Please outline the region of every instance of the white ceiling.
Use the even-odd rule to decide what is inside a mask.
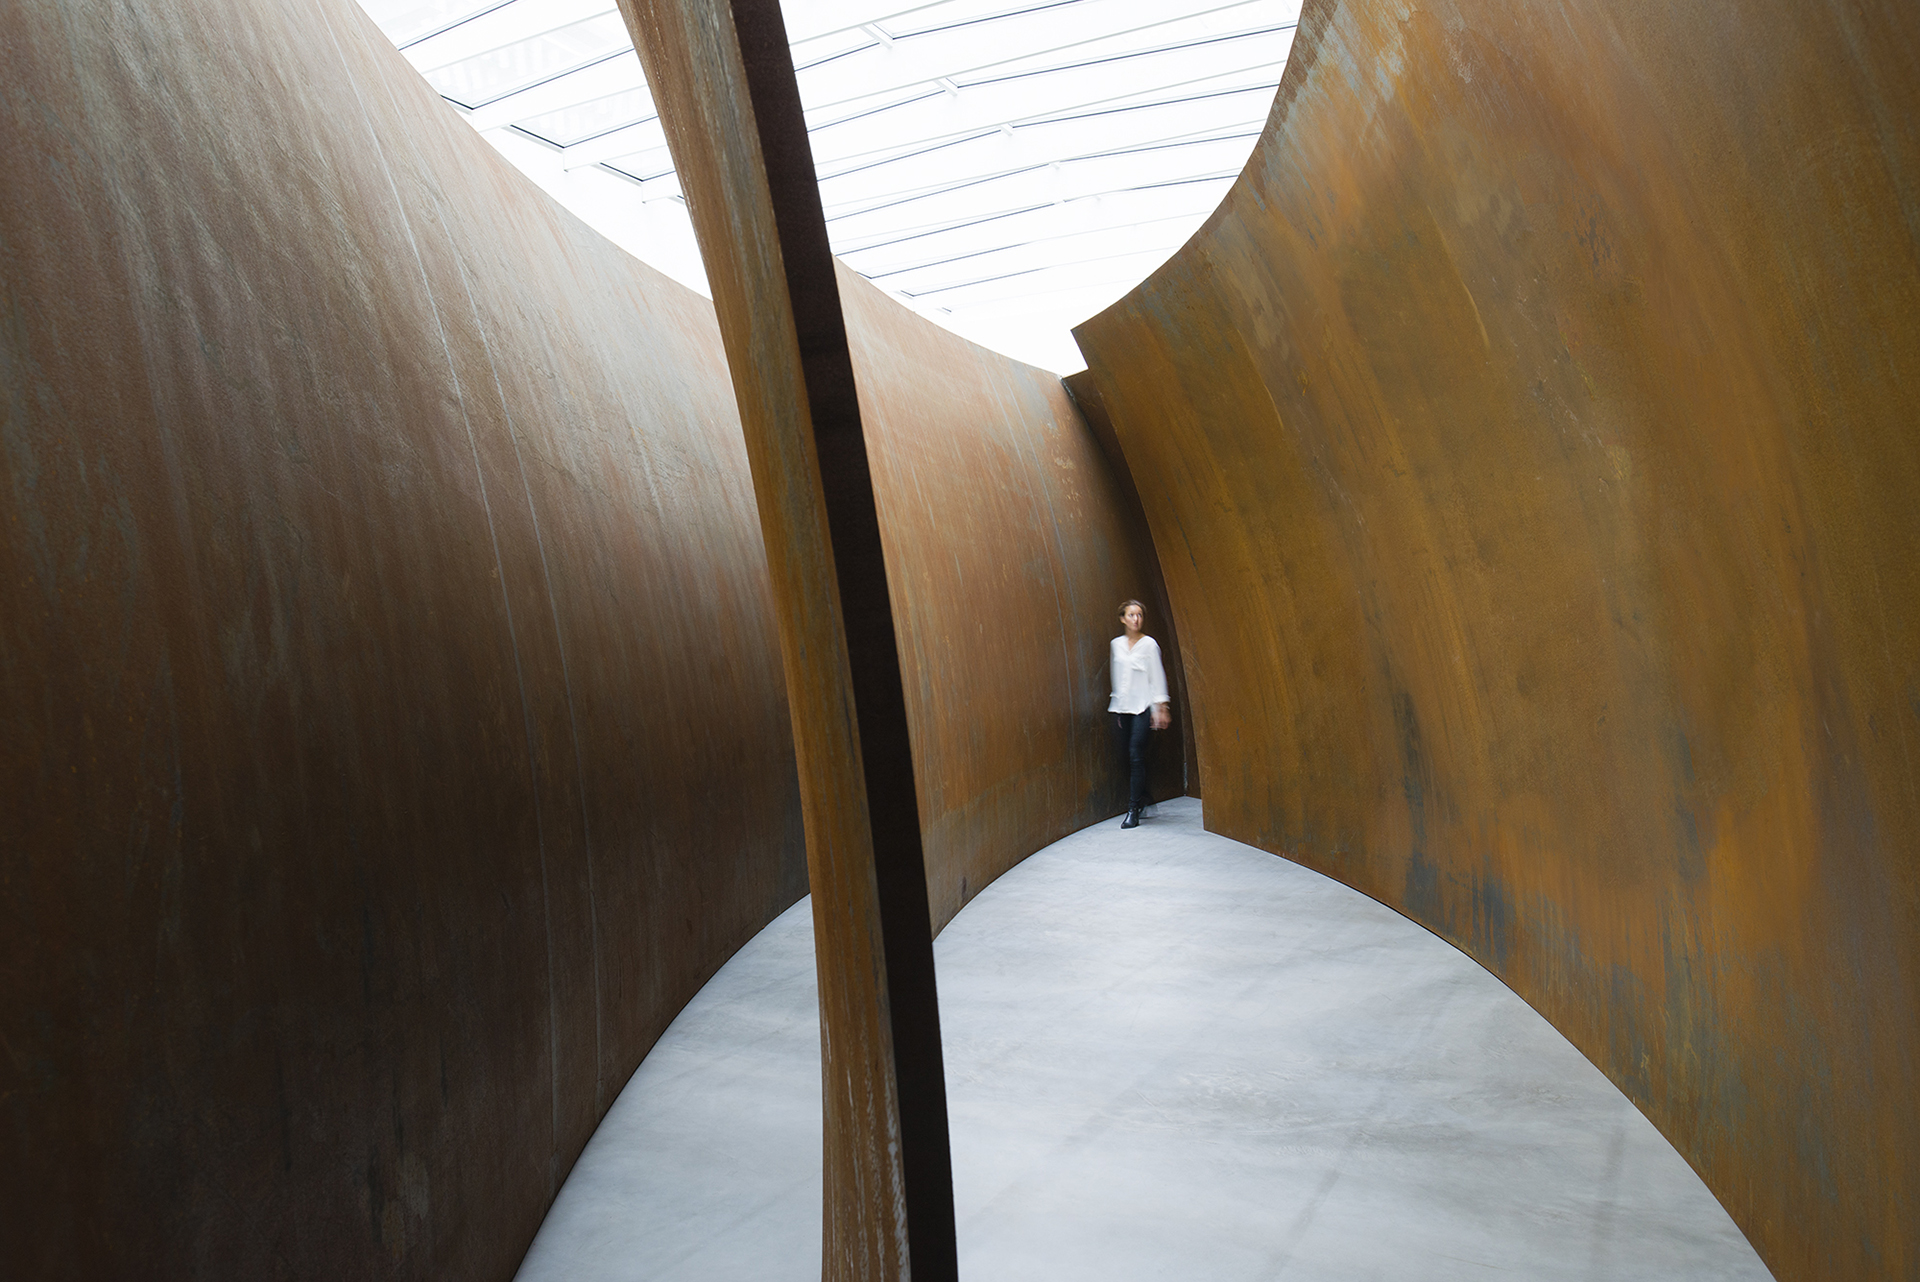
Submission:
[[[784,8],[833,248],[849,265],[917,311],[979,343],[1063,374],[1084,365],[1067,330],[1124,294],[1195,232],[1243,165],[1266,118],[1291,43],[1300,0],[1201,0],[1185,5],[1147,0],[785,0]],[[705,279],[660,125],[621,17],[611,0],[361,0],[366,10],[428,80],[491,143],[565,205],[639,258],[706,293]]]

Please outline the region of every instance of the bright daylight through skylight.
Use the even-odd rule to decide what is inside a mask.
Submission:
[[[981,344],[1064,374],[1084,365],[1068,329],[1114,301],[1172,254],[1216,206],[1247,158],[1264,122],[1292,41],[1300,0],[1171,5],[1164,0],[943,0],[915,5],[879,0],[788,0],[784,7],[834,252],[912,309]],[[705,279],[664,136],[625,26],[611,0],[361,0],[368,12],[439,93],[512,162],[596,229],[649,264],[705,293]]]

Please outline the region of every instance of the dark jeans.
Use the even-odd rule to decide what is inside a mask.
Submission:
[[[1151,728],[1152,713],[1150,709],[1137,713],[1110,713],[1114,724],[1116,748],[1129,777],[1129,810],[1142,809],[1150,802],[1148,775],[1155,735]]]

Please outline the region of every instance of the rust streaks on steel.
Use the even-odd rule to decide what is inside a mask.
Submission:
[[[1078,330],[1160,546],[1194,691],[1209,826],[1331,873],[1419,919],[1497,972],[1591,1056],[1691,1160],[1780,1279],[1912,1279],[1920,1267],[1920,502],[1920,252],[1920,10],[1908,3],[1753,0],[1674,5],[1573,0],[1309,1],[1266,131],[1243,175],[1201,234],[1134,293]]]
[[[727,956],[806,889],[798,791],[766,571],[721,340],[706,302],[632,260],[541,195],[456,118],[349,0],[160,0],[99,9],[8,2],[0,14],[0,749],[0,1134],[0,1257],[16,1277],[509,1278],[600,1114],[669,1020]]]
[[[777,0],[621,0],[660,110],[708,271],[745,431],[781,633],[805,816],[821,1005],[826,1140],[824,1277],[937,1279],[956,1276],[951,1176],[927,889],[911,746],[877,506],[841,306],[792,63]]]

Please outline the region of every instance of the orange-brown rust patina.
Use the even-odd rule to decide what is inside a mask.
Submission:
[[[1920,11],[1908,3],[1311,2],[1265,136],[1232,194],[1197,238],[1138,291],[1078,331],[1141,488],[1189,658],[1211,827],[1330,872],[1425,922],[1506,979],[1612,1076],[1697,1167],[1780,1278],[1897,1279],[1919,1274],[1920,824],[1920,263]]]

